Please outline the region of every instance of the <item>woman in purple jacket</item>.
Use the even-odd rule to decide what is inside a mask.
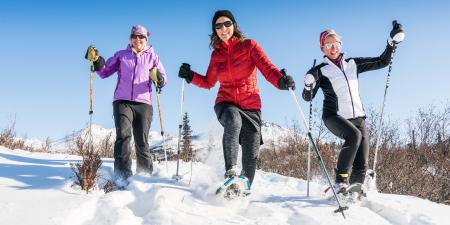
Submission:
[[[157,68],[157,77],[153,78],[157,84],[157,89],[163,87],[167,81],[165,70],[158,56],[152,47],[148,42],[149,33],[146,28],[140,25],[132,26],[130,37],[130,43],[126,49],[118,51],[110,58],[105,62],[104,58],[100,56],[96,56],[94,62],[94,69],[101,78],[106,78],[117,72],[118,78],[114,94],[113,109],[116,131],[116,139],[114,147],[114,171],[116,178],[125,180],[132,175],[131,167],[132,166],[130,144],[132,133],[134,137],[137,159],[137,167],[136,172],[148,173],[151,174],[153,169],[151,156],[148,147],[148,135],[151,124],[153,111],[152,102],[152,80],[149,75],[149,71],[153,68]],[[88,49],[88,52],[93,49]]]

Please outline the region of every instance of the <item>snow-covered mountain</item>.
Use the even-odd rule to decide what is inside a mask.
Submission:
[[[325,184],[313,182],[311,186],[311,196],[306,198],[306,181],[261,171],[257,171],[251,195],[242,200],[226,201],[216,198],[214,192],[220,183],[223,172],[220,164],[210,161],[211,157],[204,163],[194,162],[192,174],[190,170],[190,163],[181,162],[180,169],[183,179],[178,182],[172,179],[176,166],[176,162],[169,162],[168,171],[163,163],[159,164],[155,163],[155,169],[152,175],[134,175],[129,179],[130,183],[126,190],[113,192],[106,194],[101,190],[95,190],[88,194],[73,185],[70,164],[78,161],[81,157],[64,154],[32,153],[20,150],[11,150],[0,146],[0,224],[29,225],[131,225],[178,224],[182,225],[201,224],[306,224],[341,224],[346,225],[374,224],[378,225],[389,224],[447,224],[450,219],[450,206],[435,203],[415,197],[368,192],[368,197],[359,202],[347,203],[350,209],[345,211],[346,219],[333,212],[337,207],[335,202],[324,199],[322,192]],[[100,185],[112,176],[113,159],[104,159],[101,171]],[[212,155],[221,153],[218,151],[211,151]]]
[[[194,151],[198,152],[200,158],[204,158],[206,153],[204,151],[210,150],[212,146],[220,144],[219,142],[223,132],[222,126],[215,120],[210,122],[210,125],[207,131],[198,132],[193,134],[192,143]],[[265,121],[261,126],[264,144],[261,148],[274,144],[277,146],[282,144],[282,138],[295,133],[274,123]],[[76,132],[52,143],[50,152],[59,153],[69,153],[66,141],[72,139],[80,133],[84,136],[89,134],[89,128],[84,129]],[[114,127],[109,129],[98,125],[92,124],[92,135],[95,144],[98,144],[108,136],[111,135],[111,140],[114,141],[116,136]],[[149,135],[149,147],[150,151],[154,151],[161,150],[163,142],[163,138],[159,131],[150,130]],[[175,154],[177,150],[178,134],[173,135],[171,134],[165,133],[166,150]],[[46,144],[44,140],[32,139],[25,139],[25,144],[36,148],[40,148]]]

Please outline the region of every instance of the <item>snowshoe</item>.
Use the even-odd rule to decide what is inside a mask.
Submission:
[[[356,193],[360,194],[358,193],[363,193],[362,184],[360,183],[355,183],[350,185],[346,188],[345,193],[347,194]]]
[[[332,188],[335,190],[336,194],[340,194],[345,193],[348,186],[346,183],[340,183],[342,182],[333,184]],[[328,198],[334,197],[333,192],[330,186],[328,186],[324,191],[325,195],[329,197]]]
[[[240,197],[244,197],[249,195],[250,193],[250,182],[249,182],[247,177],[243,176],[234,176],[226,179],[222,185],[216,190],[216,195],[222,197],[227,200],[232,200]]]
[[[345,205],[358,203],[359,202],[365,197],[366,197],[366,193],[361,183],[355,183],[337,191],[336,192],[337,196],[341,202],[343,202]],[[332,194],[327,194],[327,199],[332,201],[336,200],[333,194],[331,193]]]
[[[347,188],[344,194],[348,199],[353,201],[356,200],[360,200],[364,197],[367,197],[367,195],[365,191],[364,192],[363,184],[359,183],[354,183],[347,187]]]

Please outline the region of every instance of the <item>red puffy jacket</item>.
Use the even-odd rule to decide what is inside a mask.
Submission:
[[[257,83],[256,68],[260,70],[264,77],[278,89],[278,81],[282,76],[279,70],[274,66],[258,44],[253,40],[247,39],[242,42],[238,42],[236,38],[232,38],[227,45],[221,41],[212,53],[210,63],[205,77],[195,72],[191,83],[203,88],[209,89],[215,86],[216,82],[220,81],[220,86],[216,100],[216,104],[220,102],[230,102],[243,109],[248,110],[260,110],[261,106],[261,102]]]

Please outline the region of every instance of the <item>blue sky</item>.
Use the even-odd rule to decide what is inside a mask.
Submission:
[[[193,70],[204,74],[209,62],[211,51],[208,47],[212,16],[217,9],[228,9],[232,11],[240,27],[247,37],[257,41],[275,65],[280,68],[287,68],[289,74],[293,75],[298,87],[302,86],[304,74],[312,64],[314,58],[322,61],[322,55],[318,46],[318,35],[323,29],[334,28],[343,38],[343,52],[350,57],[378,56],[384,49],[393,18],[402,23],[406,31],[406,40],[399,46],[394,61],[386,111],[394,120],[409,117],[419,108],[433,103],[437,105],[449,100],[450,75],[448,71],[450,47],[449,40],[450,3],[446,1],[261,1],[254,0],[238,1],[106,1],[18,1],[0,2],[0,66],[1,70],[0,95],[0,128],[6,127],[12,117],[16,115],[16,132],[21,136],[58,139],[85,126],[89,120],[89,63],[83,58],[87,45],[94,44],[105,58],[126,47],[131,26],[138,23],[146,26],[152,34],[149,40],[161,58],[169,75],[169,84],[163,90],[161,98],[165,131],[175,135],[178,127],[181,80],[177,76],[179,66],[184,62],[190,63]],[[203,131],[215,117],[213,106],[219,84],[209,91],[190,85],[186,86],[185,99],[185,110],[191,115],[191,124],[194,131]],[[287,120],[296,119],[296,112],[288,92],[277,90],[258,74],[263,106],[262,119],[284,125]],[[93,123],[113,129],[112,98],[117,76],[106,79],[94,78],[94,108]],[[360,93],[365,106],[379,109],[382,103],[387,69],[364,73],[360,77]],[[151,130],[159,130],[158,115],[156,109]],[[320,93],[314,104],[322,105]],[[303,111],[307,110],[307,104],[302,101]]]

